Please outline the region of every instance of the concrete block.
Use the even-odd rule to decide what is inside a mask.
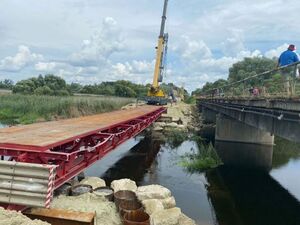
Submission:
[[[159,211],[165,210],[164,209],[164,207],[160,200],[154,199],[149,199],[147,200],[142,201],[142,203],[145,209],[145,212],[149,214],[150,215],[151,215],[156,212]]]
[[[181,209],[179,208],[171,208],[173,209],[168,209],[161,211],[156,212],[151,215],[151,225],[179,225],[179,220],[181,216]]]
[[[129,179],[119,179],[121,180],[116,180],[111,183],[111,188],[114,189],[115,192],[122,190],[129,190],[135,192],[136,192],[137,188],[137,186],[135,182],[136,181],[133,181]]]
[[[195,221],[188,217],[183,213],[182,213],[179,219],[179,225],[197,225]]]
[[[171,191],[168,189],[160,185],[149,185],[147,186],[142,186],[138,188],[136,193],[139,200],[142,201],[148,199],[164,199],[170,197],[171,197]]]
[[[164,208],[164,209],[168,209],[176,207],[176,201],[174,197],[172,197],[174,196],[163,199],[159,199],[159,200],[162,204]]]
[[[80,184],[91,185],[93,188],[94,189],[101,187],[105,187],[106,185],[105,181],[103,179],[96,177],[88,177],[84,179],[80,182]]]

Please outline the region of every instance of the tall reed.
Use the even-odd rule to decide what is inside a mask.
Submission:
[[[45,121],[75,117],[111,111],[114,110],[119,109],[123,106],[134,101],[134,99],[113,97],[98,97],[76,96],[63,97],[51,96],[35,96],[13,95],[0,95],[0,122],[8,124],[15,123],[27,124],[41,121]]]

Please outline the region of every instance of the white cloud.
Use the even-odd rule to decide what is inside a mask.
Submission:
[[[162,2],[158,1],[119,0],[101,1],[71,0],[50,1],[46,4],[34,0],[20,1],[20,7],[15,7],[14,1],[0,1],[0,33],[5,28],[5,35],[0,35],[1,42],[0,51],[0,72],[15,80],[19,80],[32,76],[35,72],[46,73],[52,73],[62,76],[68,80],[89,83],[120,79],[127,79],[139,83],[151,82],[154,68],[153,61],[155,44],[160,21]],[[283,43],[294,43],[300,46],[298,39],[300,32],[297,24],[290,21],[297,21],[300,8],[299,0],[292,0],[287,4],[283,4],[283,0],[246,0],[206,1],[191,0],[170,2],[170,9],[168,15],[168,31],[170,35],[169,70],[166,82],[174,82],[180,85],[184,83],[190,90],[202,86],[205,82],[227,77],[229,66],[245,57],[264,56],[271,58],[280,54],[286,47]],[[25,49],[18,52],[15,56],[9,52],[15,47],[24,44]],[[42,55],[34,54],[26,46],[34,47]],[[283,16],[285,12],[289,12],[289,16]],[[280,47],[272,49],[275,45]]]
[[[229,28],[243,31],[247,42],[257,42],[260,40],[269,41],[296,40],[300,33],[300,32],[296,25],[290,21],[297,21],[297,13],[300,9],[300,6],[298,0],[291,0],[287,5],[281,0],[267,0],[263,1],[259,0],[245,0],[241,1],[235,0],[228,0],[226,1],[220,1],[216,4],[212,4],[212,6],[203,13],[199,15],[189,27],[188,30],[194,30],[193,35],[197,29],[201,28],[201,32],[197,32],[197,37],[204,39],[208,42],[223,42],[231,33]],[[284,12],[288,12],[289,16],[283,16]]]
[[[130,80],[134,82],[145,84],[151,82],[155,65],[155,61],[150,62],[143,60],[144,61],[133,60],[132,62],[118,63],[112,65],[111,70],[111,76],[109,76],[115,80],[121,79],[124,80]]]
[[[83,40],[81,50],[70,55],[67,60],[62,61],[52,61],[48,62],[42,61],[35,64],[35,70],[40,72],[49,73],[53,73],[65,78],[69,81],[78,81],[86,83],[93,81],[94,82],[99,82],[114,79],[118,71],[119,76],[126,75],[129,80],[132,72],[142,73],[147,67],[147,63],[142,61],[132,61],[133,67],[130,66],[130,63],[117,63],[113,64],[109,58],[115,53],[118,53],[123,51],[125,47],[123,35],[116,22],[112,17],[107,17],[103,19],[101,28],[94,32],[90,39]]]
[[[212,53],[211,51],[204,42],[203,40],[192,40],[189,36],[185,35],[183,35],[180,40],[180,44],[175,46],[173,49],[174,51],[178,53],[183,60],[187,60],[188,61],[196,59],[203,58],[203,59],[212,57]]]
[[[131,76],[139,74],[147,74],[152,72],[153,70],[154,72],[155,61],[153,60],[152,62],[142,61],[133,60],[130,64],[129,62],[123,63],[118,63],[114,65],[112,65],[112,68],[113,74],[118,75],[129,75]]]
[[[245,50],[243,34],[243,31],[239,29],[231,29],[232,35],[232,37],[227,38],[223,43],[222,41],[221,47],[224,54],[224,55],[229,56],[234,56],[241,52]]]
[[[72,76],[84,76],[86,77],[90,76],[99,72],[99,68],[94,66],[82,67],[78,66],[78,67],[70,65],[70,64],[58,62],[38,62],[35,66],[35,70],[46,74],[49,73],[53,73],[57,75],[65,78],[68,80],[73,80]]]
[[[53,72],[58,69],[58,63],[54,62],[37,62],[39,63],[35,64],[35,70],[37,71],[50,73]]]
[[[25,67],[35,63],[36,61],[43,60],[43,56],[41,54],[31,53],[29,47],[22,45],[20,47],[19,45],[18,51],[15,56],[10,56],[6,57],[0,61],[0,70],[5,71],[19,71]]]
[[[265,53],[265,57],[270,58],[279,57],[282,52],[286,50],[287,50],[287,49],[289,45],[285,43],[286,44],[284,44],[280,46],[275,49],[272,49],[268,51]]]
[[[187,36],[183,36],[185,37],[176,43],[175,52],[173,53],[177,54],[182,64],[182,68],[179,73],[172,74],[172,79],[179,83],[185,83],[186,88],[191,91],[202,86],[207,82],[212,82],[216,80],[221,78],[226,79],[228,75],[229,68],[235,63],[242,60],[246,57],[262,57],[262,53],[258,50],[253,51],[245,50],[244,45],[242,39],[236,38],[239,48],[235,48],[235,51],[231,51],[232,56],[226,56],[216,57],[213,55],[211,50],[206,43],[202,40],[194,40]],[[195,43],[199,43],[197,44],[189,45],[188,42]],[[227,42],[227,48],[229,45]],[[187,52],[190,54],[185,54]],[[231,43],[236,42],[232,41]]]
[[[109,63],[109,58],[112,54],[120,52],[124,50],[125,46],[124,39],[123,39],[121,31],[117,25],[117,22],[111,17],[106,17],[103,21],[101,29],[97,31],[92,35],[90,39],[83,41],[81,51],[74,53],[70,56],[69,62],[74,66],[95,66],[104,65]]]

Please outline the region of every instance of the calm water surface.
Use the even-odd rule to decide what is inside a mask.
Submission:
[[[266,149],[273,152],[272,156],[263,160],[271,167],[267,172],[253,169],[249,170],[224,166],[202,173],[189,173],[180,166],[181,157],[187,153],[196,152],[198,148],[197,143],[190,141],[185,141],[177,148],[172,148],[167,144],[150,136],[138,136],[122,145],[86,171],[86,176],[99,176],[105,179],[109,185],[114,179],[129,178],[136,181],[138,185],[159,184],[170,189],[182,211],[201,225],[300,225],[300,219],[300,175],[300,145],[279,138],[275,139],[275,145],[273,149]],[[226,151],[227,158],[233,152],[233,160],[245,160],[245,155],[240,158],[235,153],[244,150],[263,152],[266,147],[240,145],[235,143],[231,146],[227,143],[225,147],[219,146],[221,151]],[[0,128],[7,127],[0,123]]]
[[[182,211],[201,225],[300,225],[300,180],[300,145],[279,138],[275,139],[276,144],[273,150],[273,157],[270,163],[272,167],[269,171],[247,170],[222,166],[204,173],[189,173],[180,166],[181,157],[188,153],[197,152],[197,143],[190,141],[183,142],[178,148],[172,148],[167,144],[150,136],[140,136],[126,142],[86,171],[86,176],[99,176],[105,179],[108,184],[114,179],[129,178],[136,181],[138,185],[159,184],[169,188],[175,197],[178,205]],[[247,147],[234,144],[232,148],[242,150]],[[6,126],[0,123],[0,128]]]
[[[177,200],[177,205],[189,216],[200,224],[209,225],[238,225],[242,224],[249,225],[281,225],[300,224],[300,183],[298,179],[300,175],[300,146],[278,138],[273,153],[272,167],[271,171],[246,170],[224,166],[202,173],[189,173],[182,168],[178,164],[185,153],[197,150],[197,144],[191,141],[187,141],[177,148],[173,149],[167,144],[149,137],[140,136],[127,142],[85,172],[87,176],[99,176],[103,178],[109,183],[114,179],[129,178],[135,180],[139,185],[160,184],[170,189]],[[234,146],[242,150],[243,146]]]

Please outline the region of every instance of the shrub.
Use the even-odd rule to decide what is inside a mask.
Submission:
[[[209,145],[198,142],[198,152],[196,153],[189,153],[182,157],[181,166],[185,167],[188,171],[193,172],[200,172],[205,171],[205,170],[214,168],[222,164],[222,162],[211,143]]]

